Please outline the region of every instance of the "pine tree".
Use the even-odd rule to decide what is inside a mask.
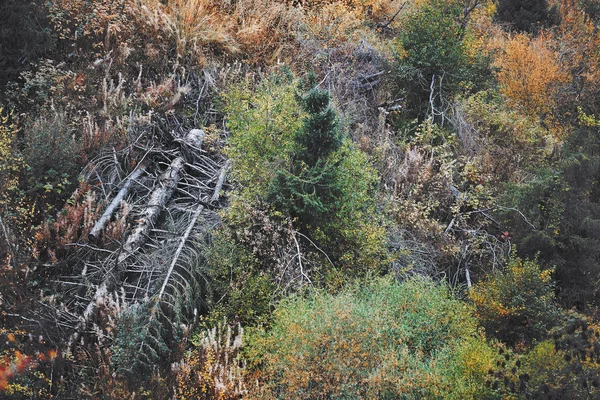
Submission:
[[[294,138],[296,148],[292,155],[290,169],[279,171],[270,188],[270,200],[277,208],[287,212],[294,218],[298,218],[302,225],[309,226],[318,225],[329,213],[335,213],[341,195],[336,171],[340,160],[333,160],[330,156],[341,148],[343,143],[343,137],[339,129],[337,118],[337,114],[330,105],[330,94],[314,85],[314,76],[309,76],[308,81],[311,88],[305,96],[297,98],[302,107],[308,114],[301,129],[295,133]]]
[[[340,148],[342,144],[342,136],[339,131],[337,121],[337,114],[330,106],[330,96],[328,92],[320,90],[318,87],[313,87],[305,97],[301,99],[301,103],[304,109],[309,115],[305,121],[303,129],[297,132],[295,136],[295,140],[299,146],[299,148],[295,155],[297,161],[303,161],[311,167],[315,167],[318,162]]]
[[[292,221],[293,229],[299,232],[328,257],[323,268],[330,268],[332,263],[352,269],[352,275],[383,266],[385,232],[382,219],[375,209],[378,177],[368,158],[346,135],[337,113],[332,106],[330,94],[318,87],[315,75],[311,74],[298,86],[292,82],[278,83],[274,76],[265,81],[254,94],[247,91],[232,90],[229,102],[229,124],[232,134],[229,150],[234,166],[233,175],[245,187],[234,196],[231,215],[238,215],[241,220],[248,218],[247,207],[241,204],[267,203],[270,216],[276,219],[283,217]]]

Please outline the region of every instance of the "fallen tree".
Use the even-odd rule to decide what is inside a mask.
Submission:
[[[184,192],[191,203],[195,205],[195,212],[183,235],[175,252],[170,258],[169,268],[164,271],[155,273],[154,280],[163,274],[163,282],[159,289],[158,302],[162,297],[170,280],[183,248],[204,208],[202,204],[206,201],[217,201],[230,164],[224,166],[214,175],[202,178],[190,176],[185,167],[205,161],[200,155],[204,134],[203,130],[193,129],[179,141],[182,148],[177,152],[170,151],[165,153],[175,157],[158,177],[148,196],[148,200],[137,215],[136,224],[120,249],[114,251],[106,257],[99,268],[104,271],[95,289],[94,294],[83,310],[69,342],[69,350],[76,346],[82,334],[87,332],[98,308],[110,294],[123,289],[125,276],[128,281],[127,285],[131,286],[132,275],[136,273],[141,276],[145,274],[144,267],[139,268],[139,257],[134,257],[135,253],[142,252],[145,244],[157,229],[159,217],[177,190]],[[140,167],[129,176],[90,233],[90,238],[96,240],[101,234],[103,228],[120,203],[125,199],[133,184],[148,168]],[[177,187],[185,175],[184,186],[189,185],[189,181],[195,182],[199,192],[192,196],[186,190]],[[202,180],[217,182],[213,191],[204,193],[207,187]],[[152,278],[153,271],[149,274]],[[139,284],[141,278],[137,278]]]
[[[185,165],[185,160],[181,156],[174,159],[165,172],[161,175],[157,186],[151,195],[148,204],[140,217],[137,221],[137,225],[129,236],[123,247],[122,251],[118,258],[118,264],[121,264],[124,260],[138,249],[145,241],[150,229],[155,225],[158,218],[165,205],[171,198],[176,188]],[[117,266],[118,271],[123,269]]]
[[[135,228],[128,238],[117,261],[118,265],[122,263],[125,259],[139,248],[145,241],[149,231],[155,225],[158,218],[165,205],[171,198],[176,188],[185,165],[185,160],[183,156],[179,156],[173,160],[164,173],[160,176],[158,184],[155,190],[151,194],[150,199]],[[204,132],[193,128],[183,140],[183,144],[192,149],[196,150],[200,150],[204,136]],[[117,270],[123,270],[117,266]]]

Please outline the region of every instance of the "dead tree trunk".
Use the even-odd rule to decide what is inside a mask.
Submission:
[[[146,168],[145,166],[142,166],[135,170],[126,180],[122,187],[106,209],[101,217],[96,223],[90,232],[88,236],[90,242],[97,242],[100,236],[101,231],[109,220],[116,209],[126,197],[134,182],[144,173]]]
[[[170,280],[172,274],[177,264],[178,260],[186,242],[188,239],[204,207],[203,205],[199,204],[190,223],[181,239],[178,247],[173,258],[156,300],[157,305],[161,301]],[[231,166],[231,162],[228,160],[221,170],[219,176],[214,192],[211,198],[211,202],[215,202],[219,199],[222,188],[225,182],[228,170]],[[151,321],[154,317],[154,312],[150,317]],[[154,310],[159,309],[155,307]]]
[[[225,182],[226,176],[230,167],[231,167],[231,161],[229,160],[228,159],[225,165],[222,169],[220,173],[219,178],[216,185],[214,193],[210,200],[212,204],[213,203],[219,200],[221,190]]]
[[[186,157],[187,161],[191,163],[195,161],[197,157],[201,152],[201,145],[205,136],[204,131],[199,129],[192,129],[181,142],[182,154]]]
[[[137,226],[129,236],[118,258],[118,269],[122,269],[119,266],[125,259],[144,244],[149,232],[154,226],[158,219],[160,213],[175,191],[185,165],[185,161],[183,157],[179,156],[172,162],[164,173],[160,176],[158,185],[151,194],[150,199],[138,222]],[[193,128],[183,140],[186,147],[199,150],[202,144],[204,136],[203,131]]]
[[[177,157],[160,177],[159,182],[157,186],[152,193],[150,199],[137,224],[133,231],[129,236],[123,247],[122,251],[118,258],[119,264],[140,247],[145,242],[151,228],[153,228],[162,210],[174,193],[185,165],[184,157]]]

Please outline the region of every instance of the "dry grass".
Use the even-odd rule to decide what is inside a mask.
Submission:
[[[116,63],[131,63],[132,57],[146,65],[156,65],[158,70],[162,70],[165,62],[180,68],[195,68],[235,59],[242,59],[253,65],[268,65],[283,61],[292,65],[298,58],[298,50],[315,41],[329,48],[350,42],[356,43],[366,37],[376,36],[381,27],[398,28],[405,11],[414,6],[415,0],[340,0],[295,2],[287,0],[120,0],[113,2],[106,0],[87,2],[80,0],[61,0],[52,6],[54,26],[62,36],[91,41],[95,50],[94,57],[98,62],[110,56]],[[396,18],[392,18],[400,8],[404,11]],[[94,15],[89,21],[83,18],[87,15]]]
[[[245,363],[241,363],[239,355],[242,347],[243,328],[239,325],[234,329],[222,322],[218,327],[202,332],[197,338],[197,347],[190,352],[179,362],[172,365],[172,369],[176,375],[176,397],[183,399],[222,399],[222,400],[243,398],[247,391],[244,379],[246,374]]]
[[[271,0],[240,0],[236,2],[228,0],[170,0],[164,5],[157,0],[138,0],[137,4],[143,17],[156,31],[162,31],[175,38],[177,57],[180,62],[195,61],[202,66],[213,56],[244,56],[254,63],[262,60],[273,61],[280,55],[282,50],[293,38],[293,34],[299,15],[298,11],[282,2]]]
[[[387,1],[379,0],[342,0],[303,2],[303,5],[293,6],[291,1],[273,0],[169,0],[164,5],[158,0],[135,0],[140,15],[157,33],[162,32],[175,39],[178,61],[183,64],[191,60],[204,65],[214,57],[243,57],[253,64],[271,64],[283,59],[292,60],[296,50],[305,40],[316,40],[330,47],[348,41],[357,41],[369,34],[377,24],[383,25],[389,22],[404,2],[400,0]],[[396,28],[402,18],[395,18],[388,26]]]

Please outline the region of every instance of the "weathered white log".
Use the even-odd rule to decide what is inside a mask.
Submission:
[[[174,255],[160,290],[156,298],[156,304],[159,304],[162,300],[165,291],[167,287],[172,274],[176,266],[182,251],[201,213],[205,209],[202,204],[199,203],[190,223],[181,239],[177,249]],[[228,160],[225,165],[221,170],[215,189],[211,198],[211,202],[217,201],[219,197],[226,178],[226,175],[232,163]],[[154,319],[158,307],[154,307],[153,310],[154,310],[150,316],[150,321]]]
[[[170,199],[175,191],[186,164],[183,157],[179,156],[173,160],[167,169],[160,175],[158,184],[151,194],[149,202],[138,222],[136,227],[125,243],[117,260],[116,271],[109,273],[103,282],[98,286],[94,295],[84,312],[68,344],[69,352],[76,345],[81,335],[85,331],[97,308],[108,294],[114,291],[121,283],[124,268],[123,261],[144,243],[149,232],[156,222],[162,209]],[[197,150],[201,148],[204,133],[200,130],[192,129],[182,141],[189,148]],[[189,226],[192,227],[201,211],[200,207],[196,212],[193,223]],[[180,249],[172,264],[176,262],[181,251]],[[180,245],[181,249],[185,241],[184,239]]]
[[[198,151],[202,150],[201,149],[201,145],[205,136],[204,130],[199,129],[191,129],[190,131],[183,140],[183,144],[192,148]]]
[[[150,199],[137,224],[133,231],[129,236],[123,247],[122,251],[118,258],[118,270],[122,268],[121,263],[134,252],[144,244],[149,232],[154,226],[165,204],[169,201],[176,189],[185,165],[184,157],[180,156],[173,160],[165,172],[160,176],[158,185],[151,194]],[[183,140],[183,143],[193,149],[200,149],[204,136],[204,132],[198,129],[192,129]]]
[[[198,205],[193,217],[184,234],[181,239],[180,243],[173,258],[166,276],[164,280],[163,284],[157,298],[157,303],[160,302],[170,279],[172,273],[175,267],[186,242],[201,213],[204,208],[202,205]]]
[[[148,203],[137,222],[137,224],[132,233],[128,237],[118,258],[118,265],[140,247],[144,243],[149,232],[154,226],[164,206],[170,199],[175,191],[185,165],[184,157],[177,157],[161,175],[157,186],[152,193]]]
[[[87,306],[79,320],[72,335],[71,335],[67,344],[67,352],[71,354],[88,325],[88,324],[99,305],[105,301],[108,294],[115,285],[115,281],[113,276],[109,274],[109,277],[97,287],[94,296]]]
[[[182,146],[181,147],[182,153],[188,162],[192,163],[197,160],[198,157],[201,153],[201,146],[205,136],[205,131],[198,129],[192,129],[181,142]]]
[[[96,223],[90,232],[88,237],[91,242],[96,242],[98,239],[102,230],[117,208],[126,197],[134,182],[145,172],[146,166],[142,165],[132,173],[126,179],[124,184],[117,194],[106,209],[100,219]]]
[[[471,288],[472,286],[472,284],[470,276],[470,272],[467,264],[465,267],[465,275],[467,282],[468,288]]]
[[[161,301],[171,276],[175,267],[186,242],[201,213],[205,209],[203,205],[199,204],[194,214],[190,223],[180,241],[180,243],[176,251],[166,275],[164,281],[157,297],[157,304]],[[226,178],[226,175],[232,163],[228,160],[221,170],[214,192],[211,198],[211,202],[217,201],[219,197]]]

